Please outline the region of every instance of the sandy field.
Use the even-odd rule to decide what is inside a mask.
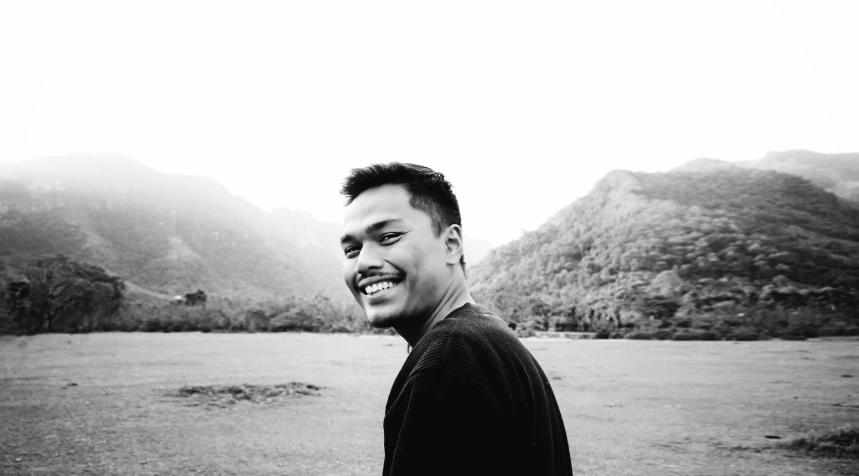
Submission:
[[[101,334],[0,337],[0,475],[161,475],[184,474],[229,475],[379,475],[383,458],[382,420],[389,387],[406,356],[406,343],[397,337],[301,334],[182,334],[107,333]],[[775,447],[777,442],[850,423],[859,424],[859,341],[752,342],[550,341],[524,339],[549,376],[564,415],[576,475],[859,475],[859,461],[810,458]],[[191,385],[272,385],[298,381],[322,387],[318,395],[291,395],[258,402],[209,402],[174,396],[180,387]]]

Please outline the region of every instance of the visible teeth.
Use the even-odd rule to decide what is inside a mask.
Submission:
[[[379,282],[364,288],[364,292],[369,295],[373,294],[381,290],[382,290],[394,287],[396,285],[392,282]]]

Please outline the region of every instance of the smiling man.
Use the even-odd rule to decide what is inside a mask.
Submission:
[[[455,194],[443,175],[421,165],[393,163],[354,169],[341,188],[347,202],[341,245],[344,253],[343,278],[373,327],[393,328],[413,347],[391,388],[384,417],[385,476],[414,475],[572,475],[570,455],[562,417],[550,385],[538,363],[501,319],[473,302],[466,281],[461,216]]]

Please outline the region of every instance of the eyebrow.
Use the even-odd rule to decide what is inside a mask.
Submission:
[[[365,233],[369,234],[373,233],[390,225],[396,223],[405,221],[401,219],[398,218],[394,219],[383,220],[370,225],[365,229]],[[339,239],[341,244],[356,240],[353,236],[346,234]]]

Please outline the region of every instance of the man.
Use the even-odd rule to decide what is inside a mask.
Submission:
[[[394,328],[412,348],[391,389],[384,418],[385,476],[414,475],[572,475],[569,449],[562,417],[548,380],[537,362],[501,319],[474,303],[467,286],[464,267],[462,226],[458,202],[451,186],[442,175],[424,166],[394,163],[353,170],[341,189],[347,200],[341,245],[344,253],[343,278],[374,327]]]

